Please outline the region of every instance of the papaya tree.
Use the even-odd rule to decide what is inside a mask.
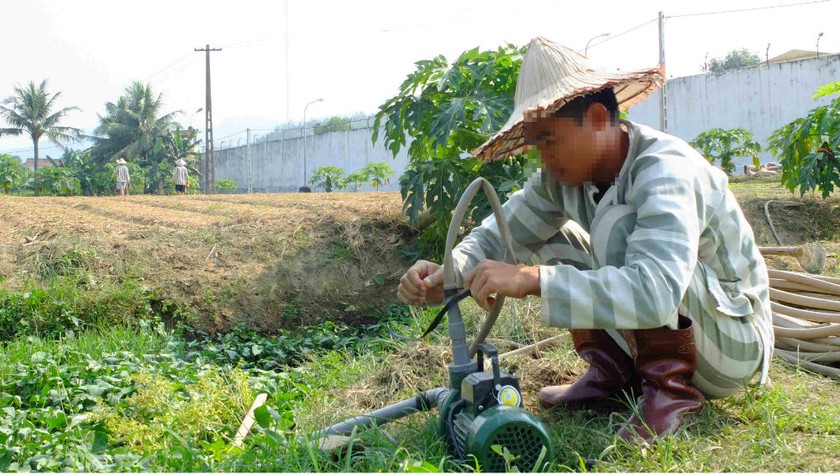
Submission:
[[[690,144],[696,149],[711,163],[720,162],[720,167],[730,176],[736,169],[732,158],[739,157],[751,157],[754,167],[761,167],[758,156],[762,150],[761,144],[754,140],[751,132],[741,128],[729,129],[714,128],[699,134]]]
[[[344,170],[339,167],[331,166],[326,166],[324,167],[320,167],[313,171],[313,173],[309,180],[309,183],[328,192],[345,188]]]
[[[477,48],[465,51],[451,65],[443,55],[416,62],[416,70],[407,76],[401,85],[398,94],[383,103],[375,116],[372,137],[374,144],[382,132],[385,146],[396,156],[403,148],[407,149],[409,164],[400,179],[403,209],[413,225],[422,221],[433,223],[424,230],[419,239],[421,255],[439,258],[442,253],[451,214],[467,185],[477,176],[483,176],[497,186],[511,174],[503,173],[504,178],[487,172],[500,170],[500,165],[489,168],[471,156],[471,152],[485,141],[502,126],[512,112],[515,87],[524,49],[508,44],[495,50],[481,51]],[[487,198],[481,195],[476,199],[479,203]],[[503,201],[509,192],[500,192]],[[525,176],[517,176],[520,186]],[[473,220],[481,219],[473,210]],[[512,170],[522,171],[522,167],[517,165]],[[501,168],[511,162],[505,159]]]
[[[773,132],[768,139],[769,149],[783,167],[781,182],[792,192],[798,189],[802,196],[809,191],[819,191],[823,198],[827,198],[840,184],[840,162],[837,157],[840,153],[840,81],[820,87],[814,98],[837,94],[837,98],[829,104],[812,109],[805,117],[797,119]]]
[[[368,182],[370,179],[366,173],[359,171],[360,172],[355,172],[348,175],[345,180],[347,186],[353,183],[353,191],[358,191],[362,189],[364,183]]]
[[[393,169],[385,162],[377,162],[373,163],[370,163],[364,167],[362,171],[369,179],[375,190],[378,191],[381,186],[386,185],[390,183],[390,178],[394,173]]]

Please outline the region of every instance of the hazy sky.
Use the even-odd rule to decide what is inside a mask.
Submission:
[[[654,66],[659,61],[657,12],[665,12],[666,67],[669,78],[700,73],[706,58],[724,57],[731,49],[747,48],[764,59],[794,49],[815,50],[820,32],[819,51],[840,53],[840,0],[707,0],[696,2],[655,0],[582,2],[535,0],[500,1],[292,0],[217,2],[186,0],[115,1],[111,0],[2,0],[4,49],[0,58],[0,99],[11,96],[14,86],[47,78],[50,92],[61,92],[58,106],[77,106],[82,110],[70,113],[64,124],[92,133],[106,102],[115,102],[133,79],[150,84],[156,93],[163,93],[164,111],[183,111],[180,122],[203,129],[205,97],[205,53],[193,51],[208,44],[223,51],[211,53],[213,115],[216,139],[244,140],[244,129],[270,129],[288,122],[301,122],[307,102],[323,97],[324,101],[308,106],[307,119],[375,112],[381,103],[396,94],[405,76],[414,70],[414,62],[441,54],[453,61],[460,52],[475,47],[491,49],[510,42],[520,46],[539,35],[582,52],[590,39],[607,32],[611,35],[591,40],[588,56],[604,68],[627,70]],[[25,137],[0,137],[0,152],[31,158],[31,141]],[[46,140],[41,140],[42,154],[58,157],[62,152]]]

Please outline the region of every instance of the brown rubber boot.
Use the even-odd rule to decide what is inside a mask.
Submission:
[[[685,419],[695,415],[702,409],[705,403],[705,398],[700,391],[689,384],[696,367],[696,348],[690,319],[679,316],[679,329],[673,330],[666,328],[626,331],[626,339],[634,359],[635,368],[642,380],[642,391],[643,397],[639,406],[639,413],[633,415],[627,426],[621,429],[616,435],[629,442],[639,438],[651,443],[655,437],[664,437],[674,433]]]
[[[632,386],[638,386],[638,378],[634,371],[632,359],[624,352],[605,330],[587,330],[570,330],[575,349],[581,358],[590,363],[590,367],[584,375],[572,384],[546,387],[540,390],[539,397],[544,407],[564,406],[570,409],[592,409],[618,404],[608,402],[609,397],[619,395],[622,390],[630,391]]]

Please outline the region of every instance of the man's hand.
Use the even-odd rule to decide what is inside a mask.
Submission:
[[[425,302],[439,302],[443,300],[444,296],[443,288],[444,280],[443,267],[435,263],[423,260],[419,260],[401,277],[397,293],[400,300],[404,303],[412,305],[416,305]]]
[[[491,296],[496,294],[508,297],[522,298],[528,295],[539,295],[540,287],[539,266],[522,267],[492,260],[483,260],[466,275],[464,284],[480,307],[489,312],[496,300]]]

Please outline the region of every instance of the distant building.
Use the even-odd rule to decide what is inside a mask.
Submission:
[[[790,61],[794,61],[815,58],[819,56],[828,56],[835,53],[811,51],[794,49],[769,59],[766,63],[772,64],[776,64]]]
[[[39,168],[52,167],[54,166],[51,161],[43,158],[39,158],[38,163]],[[24,166],[30,169],[34,169],[34,159],[28,159],[24,162]],[[62,159],[51,159],[59,166],[64,165]]]

